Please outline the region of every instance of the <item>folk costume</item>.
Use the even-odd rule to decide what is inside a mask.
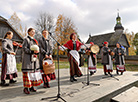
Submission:
[[[92,75],[96,72],[96,65],[97,61],[96,58],[96,54],[90,51],[90,49],[88,50],[90,53],[90,55],[88,57],[88,68],[91,76]],[[92,42],[90,42],[91,46],[93,46],[95,44]]]
[[[109,43],[108,42],[104,42],[103,47],[101,51],[102,51],[101,56],[102,63],[104,68],[104,73],[106,76],[108,71],[108,74],[112,76],[110,72],[114,71],[113,70],[113,66],[111,56],[111,50],[109,53],[110,48],[109,50],[109,47],[107,47],[104,45]]]
[[[2,40],[2,50],[3,54],[2,59],[2,64],[1,79],[1,85],[6,86],[4,85],[8,85],[9,84],[5,84],[5,80],[8,79],[11,81],[8,83],[15,83],[16,81],[12,79],[17,77],[17,73],[16,62],[15,55],[9,54],[12,52],[14,52],[13,44],[12,40],[11,40],[7,38],[6,38]]]
[[[37,45],[38,44],[37,40],[36,40],[33,38],[29,36],[28,36],[24,39],[22,49],[23,52],[22,55],[22,67],[23,77],[24,91],[26,94],[30,94],[30,93],[29,90],[36,93],[36,91],[33,86],[38,86],[43,83],[40,71],[39,69],[38,71],[39,67],[39,61],[38,56],[29,48],[33,45]],[[36,58],[36,60],[32,60],[35,58]],[[28,87],[29,89],[28,91]]]
[[[115,47],[113,51],[114,53],[113,59],[115,59],[116,71],[117,74],[120,74],[117,72],[121,72],[121,76],[125,70],[125,66],[124,55],[124,51],[121,47],[119,48],[116,47],[116,49]],[[121,55],[118,54],[121,53]]]
[[[81,70],[79,68],[79,55],[78,51],[80,48],[82,44],[83,43],[81,43],[78,41],[73,41],[75,40],[71,39],[65,44],[63,46],[68,49],[68,55],[67,53],[70,65],[70,80],[71,82],[76,81],[78,81],[73,77],[75,76],[79,77],[82,76]],[[76,33],[73,33],[71,34],[70,39],[72,35],[73,36],[75,34]]]
[[[49,84],[50,79],[51,80],[55,80],[56,78],[55,73],[48,74],[44,74],[43,67],[43,60],[47,54],[48,56],[51,55],[52,57],[52,41],[50,39],[46,39],[42,36],[39,40],[39,44],[40,50],[39,57],[40,67],[42,74],[42,76],[44,84],[44,88],[49,88],[50,87]]]

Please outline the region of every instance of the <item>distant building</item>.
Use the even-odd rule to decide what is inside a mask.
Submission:
[[[116,19],[116,24],[114,28],[115,32],[114,32],[103,34],[98,35],[94,36],[89,35],[89,37],[86,43],[87,44],[91,43],[89,42],[94,42],[94,44],[97,44],[101,49],[103,45],[102,43],[105,41],[109,42],[109,47],[112,49],[115,47],[117,42],[118,42],[123,46],[125,47],[126,55],[128,55],[129,54],[128,49],[130,46],[129,44],[126,36],[123,32],[124,28],[121,23],[121,17],[119,16],[119,12],[118,15]]]
[[[8,21],[8,20],[4,18],[1,16],[0,17],[0,50],[2,46],[2,40],[7,31],[12,31],[13,32],[13,36],[12,40],[17,42],[22,43],[23,42],[23,38],[12,26]],[[19,62],[21,61],[21,57],[22,53],[21,54],[21,50],[20,48],[17,52],[16,57],[16,61]]]

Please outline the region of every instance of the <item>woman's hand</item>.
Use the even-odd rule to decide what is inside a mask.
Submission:
[[[121,55],[121,53],[118,54]]]
[[[45,55],[45,58],[49,58],[49,56],[47,55]]]
[[[16,53],[14,52],[12,52],[9,54],[16,55]]]
[[[49,55],[45,55],[45,59],[46,58],[52,59],[52,56],[51,55],[47,56]]]
[[[39,53],[39,51],[34,51],[34,53]]]

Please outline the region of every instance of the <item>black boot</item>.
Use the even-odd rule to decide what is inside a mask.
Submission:
[[[32,87],[28,89],[32,92],[36,92],[36,89],[33,87]]]
[[[1,86],[9,86],[9,84],[7,84],[6,85],[5,80],[1,80]]]
[[[25,94],[30,94],[30,90],[29,92],[28,88],[24,88],[23,91]]]
[[[90,71],[90,75],[91,77],[94,73],[95,72]]]
[[[77,81],[78,80],[74,78],[74,77],[73,75],[73,81]]]
[[[9,83],[15,83],[17,81],[12,79],[11,79]]]
[[[121,72],[121,75],[123,75],[123,72]]]
[[[104,74],[104,75],[108,75],[105,71]]]
[[[71,83],[72,82],[74,82],[73,77],[72,75],[70,78]]]

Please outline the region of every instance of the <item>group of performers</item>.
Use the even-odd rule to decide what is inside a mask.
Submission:
[[[36,90],[34,87],[34,86],[38,86],[43,83],[43,87],[46,88],[50,88],[49,81],[52,80],[56,79],[55,73],[54,72],[50,74],[45,74],[43,70],[43,63],[42,61],[44,58],[53,60],[52,59],[52,45],[50,40],[48,37],[49,34],[47,30],[43,30],[42,32],[42,36],[39,40],[39,44],[38,42],[34,37],[35,33],[35,29],[31,28],[29,28],[28,31],[28,36],[24,38],[22,46],[22,67],[23,83],[24,87],[23,92],[26,94],[30,94],[30,92],[36,92]],[[1,82],[2,87],[3,86],[7,86],[10,85],[6,83],[5,80],[8,79],[10,80],[9,83],[14,83],[17,81],[12,79],[17,77],[16,59],[15,58],[16,53],[14,51],[14,45],[11,39],[12,39],[13,35],[13,32],[9,31],[5,34],[3,41],[2,39],[2,50],[3,54],[2,61]],[[39,51],[37,50],[32,50],[29,48],[33,45],[35,45],[39,46]]]
[[[29,27],[28,32],[28,36],[24,38],[22,46],[22,67],[23,83],[24,87],[23,92],[26,94],[30,94],[30,92],[36,92],[36,90],[33,86],[38,86],[43,83],[43,87],[46,88],[50,88],[49,81],[52,80],[56,79],[55,73],[45,74],[43,68],[43,59],[48,59],[52,60],[52,41],[48,38],[49,33],[47,30],[43,30],[42,33],[42,37],[40,37],[38,42],[34,37],[35,33],[35,29]],[[16,53],[14,52],[14,48],[12,40],[11,40],[13,36],[13,32],[9,31],[5,34],[3,41],[2,39],[2,49],[3,53],[2,62],[1,84],[3,86],[7,86],[10,84],[6,84],[5,80],[8,79],[10,80],[9,83],[14,83],[17,81],[12,79],[17,77],[16,59],[15,58]],[[113,70],[113,64],[111,58],[111,52],[113,52],[113,59],[115,62],[117,73],[118,75],[120,71],[122,75],[125,70],[124,61],[124,52],[121,47],[120,43],[115,44],[117,47],[112,51],[110,50],[108,46],[108,42],[104,42],[102,50],[102,62],[104,69],[104,73],[106,76],[108,71],[108,74],[112,75],[111,73]],[[67,49],[68,53],[68,58],[70,65],[70,81],[73,82],[78,80],[74,77],[79,77],[83,75],[79,67],[79,59],[80,57],[78,52],[81,47],[84,44],[77,40],[77,35],[73,32],[70,36],[70,40],[62,46],[58,47],[61,49],[63,47]],[[96,66],[97,62],[96,53],[91,52],[89,48],[95,44],[91,41],[91,46],[85,51],[90,53],[88,57],[88,66],[90,73],[90,75],[93,75],[96,71]],[[39,50],[32,50],[30,46],[35,45],[39,46]]]
[[[111,72],[113,72],[113,68],[112,55],[113,57],[113,62],[114,60],[116,67],[116,71],[118,75],[119,73],[117,72],[121,72],[121,76],[125,70],[125,66],[124,55],[124,51],[121,47],[121,44],[118,42],[116,45],[116,46],[113,51],[108,47],[109,43],[105,41],[103,44],[103,47],[101,51],[102,51],[102,53],[101,57],[104,70],[104,74],[107,75],[109,74],[112,78],[112,76]]]

